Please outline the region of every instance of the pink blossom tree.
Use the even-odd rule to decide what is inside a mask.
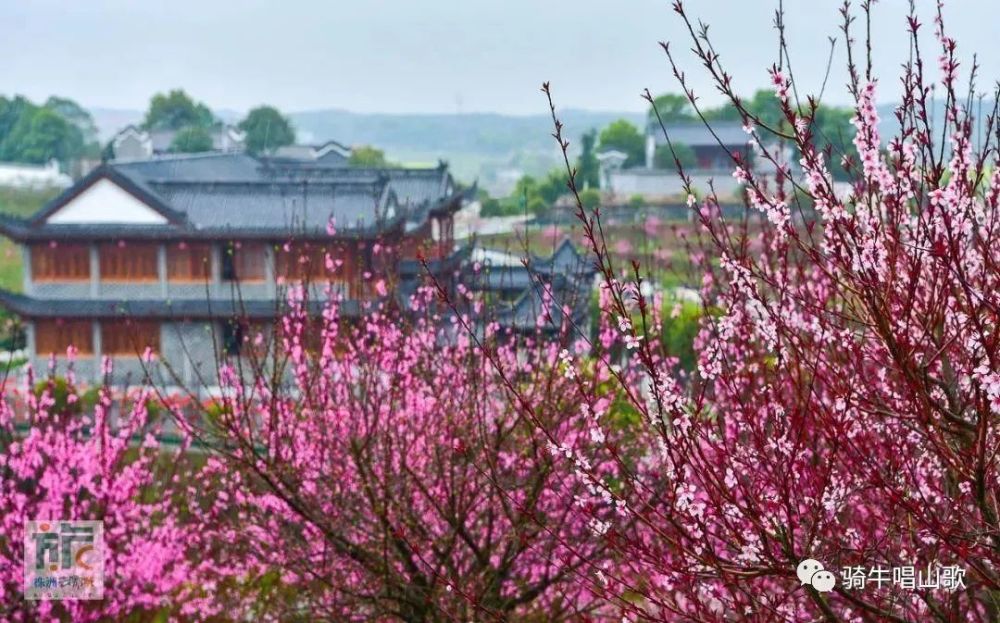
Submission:
[[[178,448],[164,449],[158,440],[165,413],[149,383],[117,397],[108,384],[87,392],[76,383],[71,363],[65,377],[50,376],[35,385],[31,373],[24,388],[13,388],[11,378],[4,385],[0,411],[0,620],[11,621],[61,620],[96,621],[162,616],[202,618],[222,612],[222,586],[239,572],[231,574],[213,526],[218,522],[218,508],[213,493],[206,493],[194,460],[185,456],[189,441],[181,440]],[[103,520],[105,587],[103,600],[24,600],[22,593],[25,521],[34,520]],[[104,362],[104,369],[110,377],[110,362]]]
[[[688,31],[693,51],[720,91],[742,115],[748,138],[777,173],[765,178],[751,163],[734,156],[734,174],[744,186],[748,210],[742,222],[724,219],[711,187],[700,202],[678,160],[701,232],[689,251],[703,279],[697,374],[686,381],[657,338],[663,301],[641,295],[646,277],[639,265],[614,266],[600,227],[600,211],[577,210],[605,283],[601,310],[632,356],[616,377],[645,425],[635,433],[646,451],[642,461],[630,466],[602,439],[572,450],[579,464],[613,462],[625,476],[604,504],[573,507],[587,517],[607,519],[609,505],[623,509],[607,528],[608,555],[617,561],[603,577],[631,620],[764,621],[997,621],[1000,591],[1000,473],[998,467],[1000,408],[1000,186],[996,105],[982,122],[982,140],[974,147],[972,95],[959,93],[955,41],[946,35],[940,6],[933,25],[946,113],[943,127],[930,125],[930,79],[922,56],[919,18],[910,15],[911,58],[903,70],[898,136],[881,137],[875,100],[882,85],[872,74],[870,56],[859,60],[850,5],[843,8],[852,95],[856,102],[853,154],[820,149],[814,121],[820,102],[813,98],[801,99],[786,62],[770,70],[783,121],[777,128],[754,116],[738,97],[704,26],[695,27],[682,1],[673,8]],[[807,558],[832,571],[836,585],[827,592],[797,577]],[[667,44],[662,47],[696,114],[701,108]],[[835,157],[852,177],[847,186],[834,185],[828,163]],[[782,156],[790,145],[798,157],[801,174]],[[781,57],[787,59],[782,14],[778,15]],[[567,148],[553,110],[556,141]]]
[[[502,332],[495,323],[475,323],[471,311],[454,313],[436,303],[435,291],[425,287],[410,298],[404,311],[372,302],[360,317],[346,317],[336,298],[324,304],[321,319],[309,316],[308,288],[289,287],[289,311],[269,334],[247,335],[247,349],[220,366],[221,397],[203,434],[218,441],[218,453],[207,468],[227,489],[234,514],[223,530],[233,550],[267,572],[273,595],[256,615],[283,619],[306,612],[311,620],[395,620],[416,621],[523,620],[556,621],[605,617],[610,604],[594,589],[595,559],[608,560],[605,542],[573,504],[591,495],[583,482],[565,479],[555,463],[565,460],[553,447],[574,447],[591,428],[577,418],[581,387],[595,413],[606,410],[615,393],[605,376],[589,372],[567,377],[565,361],[575,350],[566,330],[548,342]],[[588,471],[606,479],[611,476],[612,462],[587,464]],[[543,435],[526,419],[525,407],[549,434]]]

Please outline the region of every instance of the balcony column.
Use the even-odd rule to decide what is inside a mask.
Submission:
[[[24,323],[25,338],[26,346],[26,352],[29,362],[33,367],[35,364],[37,359],[37,355],[35,333],[35,322],[31,320]]]
[[[93,382],[98,383],[102,381],[101,375],[103,351],[101,324],[99,320],[92,320],[92,327],[93,361]]]
[[[225,251],[224,249],[225,243],[221,244],[212,243],[211,248],[211,278],[210,291],[213,296],[217,296],[221,292],[222,274],[222,255]]]
[[[157,246],[157,269],[161,292],[162,297],[167,298],[168,294],[167,265],[167,251],[165,243]]]
[[[267,290],[267,295],[272,298],[277,297],[276,270],[276,256],[273,244],[269,243],[264,243],[264,272],[265,286]]]
[[[22,244],[21,246],[22,261],[23,271],[22,269],[23,279],[23,283],[22,285],[25,295],[29,296],[33,296],[33,281],[31,257],[31,251],[30,246],[26,244]]]
[[[98,245],[94,244],[89,244],[90,273],[90,297],[97,298],[100,293],[100,262]]]

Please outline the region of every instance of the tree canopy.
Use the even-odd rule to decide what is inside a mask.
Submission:
[[[815,112],[813,122],[813,143],[821,150],[831,150],[830,169],[836,179],[847,179],[840,162],[840,155],[850,152],[855,131],[850,121],[854,114],[853,108],[820,105]],[[742,100],[742,104],[749,113],[770,129],[781,131],[787,131],[787,123],[773,90],[758,90],[751,96]],[[689,121],[700,121],[684,95],[668,93],[654,98],[654,105],[665,123]],[[701,109],[701,114],[706,122],[743,122],[743,116],[732,102],[727,102],[719,106]],[[673,159],[663,147],[659,147],[654,158],[657,168],[674,168]],[[813,113],[808,110],[801,110],[800,114],[807,116]],[[655,118],[651,107],[648,113],[650,120]],[[616,123],[604,130],[610,130]],[[625,166],[632,166],[628,161]]]
[[[584,188],[591,187],[597,187],[599,184],[599,166],[595,154],[595,150],[597,139],[597,131],[593,129],[581,135],[581,153],[577,165],[577,182],[579,186]]]
[[[97,144],[85,136],[85,129],[94,127],[92,118],[87,111],[70,99],[51,97],[44,106],[37,105],[20,95],[10,99],[0,96],[0,160],[36,164],[42,164],[54,159],[62,163],[87,155],[98,153]]]
[[[352,147],[350,156],[348,161],[351,166],[383,168],[391,165],[385,157],[384,151],[369,145],[360,145]]]
[[[661,118],[665,123],[683,121],[691,121],[696,120],[694,112],[687,98],[683,95],[672,93],[667,93],[654,98],[653,105]],[[654,121],[655,117],[652,107],[649,112],[649,119]]]
[[[246,147],[248,152],[252,154],[268,153],[279,147],[292,144],[295,140],[295,131],[289,119],[282,115],[280,111],[273,107],[264,105],[251,110],[238,126],[246,135]]]
[[[654,156],[654,163],[656,168],[661,169],[668,169],[672,170],[676,168],[675,156],[683,167],[689,167],[694,166],[697,162],[695,151],[690,146],[680,143],[673,143],[673,154],[668,145],[661,145],[657,146]]]
[[[208,130],[202,127],[194,126],[189,126],[178,131],[171,142],[170,151],[176,153],[197,153],[209,151],[213,150],[213,143],[211,135]]]
[[[608,150],[612,149],[620,151],[626,154],[627,158],[624,164],[625,167],[638,166],[644,162],[645,139],[638,129],[631,123],[623,118],[613,122],[602,130],[599,136],[600,150]]]
[[[153,96],[143,122],[143,128],[149,130],[158,129],[179,130],[186,127],[193,126],[208,128],[216,123],[215,117],[209,107],[203,103],[194,101],[183,89],[174,89],[165,94],[160,92]]]

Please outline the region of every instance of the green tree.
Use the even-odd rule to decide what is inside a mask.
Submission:
[[[580,192],[580,201],[585,209],[591,210],[601,205],[602,198],[601,193],[597,189],[589,188]]]
[[[773,91],[765,90],[758,90],[754,94],[745,104],[746,109],[772,129],[778,129],[784,124],[785,120],[778,100]]]
[[[5,141],[10,135],[14,127],[23,116],[33,113],[37,108],[34,104],[22,96],[16,96],[10,99],[0,96],[0,142]]]
[[[292,144],[295,140],[295,132],[290,121],[275,108],[270,106],[261,106],[251,110],[238,126],[246,135],[246,147],[248,152],[252,154],[268,153],[279,147]]]
[[[597,134],[596,130],[592,129],[581,136],[581,152],[577,164],[577,185],[582,188],[599,187],[599,165],[596,157],[595,150],[597,139]]]
[[[674,155],[682,166],[686,168],[693,167],[697,162],[697,158],[695,152],[690,146],[680,143],[673,143],[673,154],[668,145],[661,145],[657,146],[654,156],[654,166],[659,169],[675,170],[676,166]]]
[[[704,118],[708,121],[743,121],[742,115],[732,102],[727,101],[717,108],[710,108],[703,111]]]
[[[172,141],[169,150],[175,153],[197,153],[211,151],[213,148],[213,143],[211,135],[207,129],[199,126],[190,126],[182,129],[177,132]]]
[[[486,190],[481,188],[477,190],[477,199],[480,204],[480,216],[485,217],[489,217],[504,216],[503,208],[499,200],[490,196]]]
[[[152,97],[149,108],[142,124],[145,129],[160,129],[179,130],[186,127],[193,126],[204,128],[209,128],[216,123],[213,113],[204,103],[196,102],[182,89],[170,90],[167,94],[157,93]]]
[[[98,129],[90,112],[85,109],[72,99],[55,96],[50,96],[45,102],[44,107],[60,115],[79,129],[86,144],[96,144],[98,140]]]
[[[668,93],[654,98],[653,102],[653,106],[665,123],[671,123],[687,121],[692,121],[696,119],[694,112],[686,96],[678,94]],[[649,112],[649,117],[650,121],[655,121],[656,117],[652,108]]]
[[[678,358],[681,368],[690,371],[696,367],[697,359],[694,350],[694,343],[699,330],[702,310],[700,305],[686,301],[677,303],[679,310],[675,318],[674,314],[664,315],[661,337],[662,342],[668,354]]]
[[[348,161],[350,165],[358,167],[383,168],[390,166],[389,162],[386,160],[384,151],[368,145],[366,145],[352,147],[350,156]]]
[[[813,125],[813,141],[820,150],[830,150],[831,155],[829,159],[831,173],[834,178],[847,181],[848,177],[841,164],[841,156],[854,153],[853,141],[856,131],[850,120],[855,113],[852,109],[839,107],[821,106],[816,109]]]
[[[24,109],[0,147],[0,158],[20,162],[42,164],[54,159],[64,163],[71,159],[79,156],[83,149],[83,138],[80,130],[57,113],[51,110],[32,106]]]
[[[567,174],[563,169],[555,168],[549,172],[545,178],[536,184],[537,193],[546,203],[551,204],[555,203],[560,197],[568,192],[567,179]]]
[[[645,138],[633,124],[623,118],[613,122],[602,130],[599,136],[600,150],[617,150],[626,154],[627,158],[624,167],[639,166],[644,160]]]
[[[547,203],[542,197],[536,195],[529,198],[526,208],[528,212],[537,217],[545,215],[551,208],[551,204]]]

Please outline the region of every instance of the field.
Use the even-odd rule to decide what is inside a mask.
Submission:
[[[0,187],[0,214],[21,217],[29,216],[61,192],[57,189],[30,190]],[[16,246],[8,238],[0,238],[0,287],[19,292],[22,288],[22,265],[21,256]]]

